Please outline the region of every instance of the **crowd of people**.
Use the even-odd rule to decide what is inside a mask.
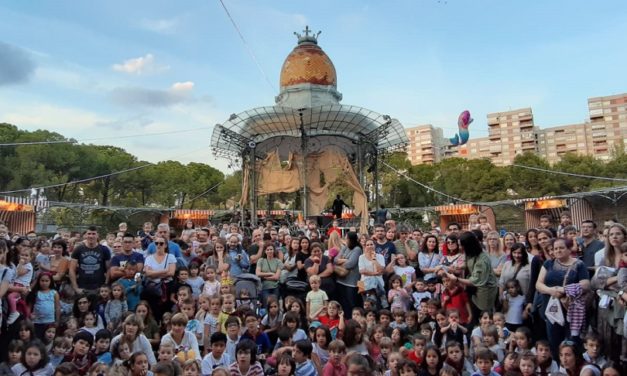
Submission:
[[[627,301],[627,229],[613,220],[600,227],[591,219],[573,225],[569,212],[563,212],[553,228],[553,217],[542,216],[539,227],[516,233],[493,229],[483,215],[471,215],[468,224],[448,223],[447,228],[416,229],[397,224],[384,214],[367,234],[341,227],[338,221],[323,230],[312,220],[293,230],[269,220],[256,228],[240,228],[235,222],[196,228],[191,220],[178,232],[166,224],[145,223],[138,232],[121,223],[117,232],[102,234],[93,225],[81,232],[62,231],[49,238],[36,233],[12,234],[0,223],[0,295],[3,305],[0,330],[0,376],[117,375],[255,376],[264,374],[310,376],[380,375],[511,376],[552,375],[624,376],[627,348],[625,305]]]

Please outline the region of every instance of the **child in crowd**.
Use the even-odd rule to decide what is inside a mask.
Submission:
[[[405,357],[419,365],[422,364],[423,351],[428,342],[427,338],[426,338],[421,335],[416,335],[413,339],[413,349],[405,354]]]
[[[505,286],[506,290],[504,293],[502,304],[503,304],[503,310],[505,313],[505,323],[508,329],[513,332],[522,325],[524,317],[523,316],[524,308],[526,303],[522,291],[519,280],[513,279],[507,281]]]
[[[54,369],[50,363],[44,344],[39,340],[34,340],[24,346],[20,363],[13,365],[11,369],[15,375],[51,375],[54,371]]]
[[[74,335],[72,342],[72,350],[64,356],[63,362],[68,362],[74,364],[81,375],[85,375],[89,369],[96,360],[96,356],[89,350],[93,344],[94,338],[90,333],[84,331],[80,331]]]
[[[514,334],[515,340],[510,342],[510,351],[514,351],[520,353],[527,351],[530,351],[535,354],[535,350],[533,347],[533,340],[531,334],[531,332],[529,328],[523,326],[518,328]]]
[[[278,337],[278,330],[280,327],[283,315],[279,308],[280,306],[278,299],[272,295],[268,297],[267,302],[268,311],[263,317],[261,321],[261,325],[262,329],[270,338],[273,343],[275,343]]]
[[[220,292],[220,282],[217,278],[217,274],[215,266],[207,266],[205,269],[205,280],[202,294],[208,296],[214,296]]]
[[[15,260],[11,260],[11,269],[13,269],[14,278],[12,279],[7,298],[9,311],[8,309],[7,325],[11,325],[19,318],[20,314],[18,310],[18,303],[22,303],[20,305],[26,317],[29,317],[30,313],[28,307],[24,302],[23,297],[25,297],[29,291],[32,278],[33,278],[33,265],[31,264],[30,249],[24,246],[16,255]]]
[[[224,333],[216,332],[211,335],[210,342],[210,352],[202,359],[201,370],[203,375],[209,375],[216,367],[228,367],[232,362],[230,357],[226,352],[227,337]]]
[[[143,290],[141,274],[137,273],[137,265],[135,261],[129,261],[124,268],[124,276],[118,280],[118,283],[123,286],[128,311],[134,312],[141,299],[141,294]]]
[[[23,348],[24,344],[20,339],[14,339],[9,342],[7,349],[8,353],[7,361],[0,363],[0,376],[14,376],[14,372],[10,369],[21,361]]]
[[[520,371],[522,376],[534,376],[538,365],[537,360],[535,355],[528,351],[522,353],[520,358],[519,365]]]
[[[311,342],[307,339],[295,341],[293,355],[296,364],[295,376],[317,376],[318,372],[314,364],[311,359],[313,348]]]
[[[160,343],[158,351],[158,362],[171,362],[175,360],[175,347],[173,343],[171,342],[163,342],[165,343]]]
[[[388,302],[390,303],[390,308],[392,311],[397,310],[401,310],[405,311],[408,310],[411,299],[409,294],[405,288],[403,288],[403,283],[401,277],[397,275],[392,275],[389,280],[389,284],[391,287],[387,294],[388,298]]]
[[[537,366],[536,373],[542,376],[546,376],[550,374],[557,373],[559,370],[559,366],[555,360],[553,360],[552,356],[549,342],[546,340],[538,340],[536,343],[536,348]]]
[[[583,355],[584,360],[589,364],[593,364],[597,366],[602,369],[608,362],[607,358],[603,355],[601,346],[602,342],[598,334],[591,332],[584,337],[584,345],[585,351]]]
[[[325,291],[320,289],[321,283],[321,278],[317,275],[313,275],[309,277],[309,282],[311,289],[306,296],[306,311],[307,317],[311,320],[315,320],[326,306],[329,300],[329,299]]]
[[[392,311],[392,314],[394,318],[394,321],[390,323],[390,327],[393,329],[399,328],[404,330],[408,327],[407,326],[405,319],[405,311],[398,309]]]
[[[105,307],[105,321],[107,324],[107,328],[112,331],[116,329],[122,317],[128,310],[128,306],[125,294],[125,289],[123,285],[118,282],[113,282],[111,289],[111,299],[107,303]]]
[[[323,376],[343,376],[347,374],[347,370],[346,366],[343,361],[346,353],[346,347],[343,341],[339,340],[333,340],[329,345],[329,362],[324,365],[323,372]]]
[[[494,360],[492,352],[486,348],[481,348],[476,352],[475,357],[475,362],[476,372],[473,373],[472,376],[499,376],[496,372],[492,371]]]
[[[59,296],[56,290],[52,289],[52,275],[44,271],[38,275],[32,290],[28,295],[26,299],[32,313],[32,319],[34,324],[37,337],[44,340],[45,332],[47,328],[60,320],[60,305]]]
[[[209,304],[209,312],[204,316],[203,327],[203,346],[205,350],[209,348],[209,339],[212,334],[218,332],[220,328],[219,324],[219,320],[221,311],[221,299],[218,295],[208,298]],[[200,296],[205,297],[205,294]]]
[[[442,281],[444,288],[441,294],[442,308],[448,311],[452,309],[457,310],[460,316],[459,323],[465,326],[472,320],[471,313],[472,311],[469,298],[464,288],[460,285],[458,281],[454,281],[449,278],[444,277]]]
[[[104,285],[99,288],[98,297],[98,301],[96,305],[96,312],[104,324],[107,325],[105,314],[106,306],[110,299],[111,301],[111,289],[109,285]]]
[[[55,338],[53,342],[52,350],[49,354],[50,362],[53,367],[57,367],[62,362],[64,358],[66,353],[70,350],[71,346],[71,342],[67,341],[64,337],[60,336]],[[11,350],[9,348],[9,355],[11,354]]]
[[[112,337],[110,331],[102,329],[97,332],[95,337],[94,354],[99,362],[103,363],[107,365],[112,365],[113,361],[111,352],[109,350],[111,339]]]
[[[81,320],[82,327],[78,330],[91,334],[94,339],[96,334],[99,329],[96,324],[97,322],[97,314],[94,312],[85,312],[82,317]]]
[[[203,290],[205,283],[203,279],[200,275],[200,267],[197,261],[192,261],[189,266],[189,277],[186,283],[191,286],[192,290],[192,297],[197,301]]]

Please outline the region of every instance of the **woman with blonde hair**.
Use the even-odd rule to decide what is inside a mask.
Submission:
[[[503,252],[503,248],[501,240],[498,231],[490,231],[487,236],[486,241],[487,245],[486,250],[492,266],[494,272],[497,277],[499,277],[501,273],[501,270],[508,256]]]
[[[157,363],[149,340],[143,333],[144,326],[143,322],[143,318],[135,314],[130,314],[124,321],[122,325],[122,333],[116,336],[112,339],[110,348],[112,349],[123,339],[132,344],[132,349],[130,350],[134,353],[139,352],[145,353],[148,358],[148,362],[151,366]]]

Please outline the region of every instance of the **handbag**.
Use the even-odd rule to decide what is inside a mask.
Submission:
[[[565,294],[563,297],[559,298],[560,301],[563,306],[564,310],[567,311],[572,301],[571,297]],[[575,262],[569,266],[565,274],[562,287],[565,287],[566,285],[567,280],[570,273],[573,270],[574,266],[580,261]]]
[[[565,324],[564,312],[561,303],[559,299],[553,296],[552,295],[548,302],[545,310],[545,314],[547,319],[552,324],[556,324],[562,326]]]
[[[151,296],[159,297],[161,302],[166,302],[168,299],[167,286],[165,282],[164,282],[162,278],[157,282],[144,276],[142,283],[145,292]],[[165,271],[167,262],[168,256],[166,253],[166,257],[164,261],[163,268]]]

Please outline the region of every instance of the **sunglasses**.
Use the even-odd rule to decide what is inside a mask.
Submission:
[[[156,242],[154,243],[158,246],[162,246],[165,245],[165,242]]]

